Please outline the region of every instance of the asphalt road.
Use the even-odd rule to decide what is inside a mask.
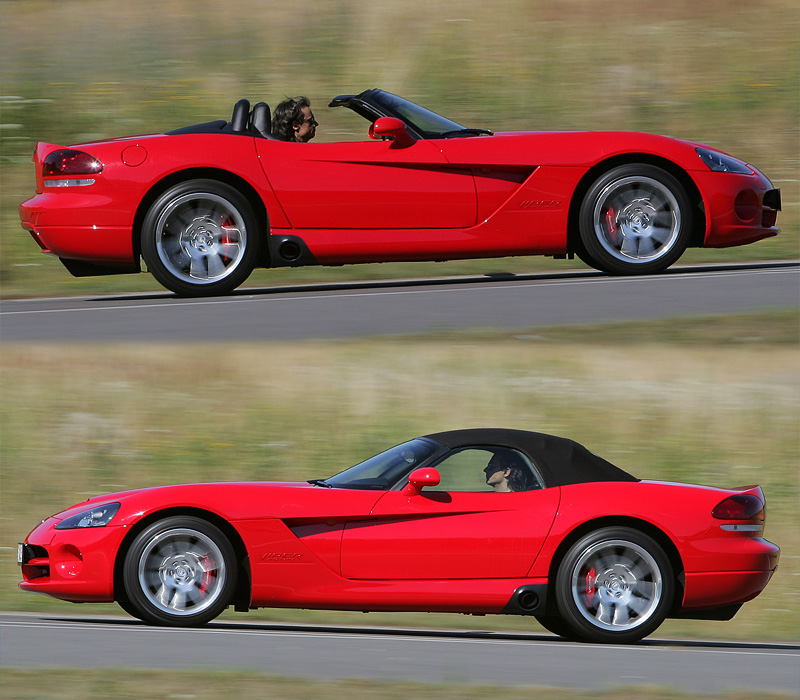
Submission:
[[[800,688],[800,645],[685,641],[649,639],[635,645],[597,645],[569,643],[546,633],[526,634],[287,625],[244,622],[214,623],[196,630],[148,627],[129,618],[74,617],[3,613],[0,617],[0,658],[4,667],[44,668],[49,667],[183,669],[248,669],[281,676],[320,679],[362,678],[380,680],[569,688],[577,690],[603,690],[634,685],[667,686],[691,693],[754,692],[760,695],[771,692],[797,693]]]
[[[676,267],[661,275],[642,277],[610,277],[591,272],[524,275],[505,278],[464,278],[407,282],[356,283],[242,290],[229,296],[206,299],[180,299],[170,294],[155,294],[57,299],[5,300],[0,303],[0,341],[5,342],[203,342],[336,338],[432,332],[472,328],[529,329],[544,326],[679,317],[800,307],[800,262],[702,267]]]

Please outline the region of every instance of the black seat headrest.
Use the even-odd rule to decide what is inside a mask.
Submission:
[[[259,102],[254,106],[250,115],[250,132],[257,136],[269,137],[271,133],[271,116],[270,109],[267,103],[263,102]]]
[[[241,99],[235,104],[231,120],[231,132],[238,133],[247,131],[250,109],[250,104],[248,99]]]

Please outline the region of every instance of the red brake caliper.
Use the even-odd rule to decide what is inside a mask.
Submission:
[[[617,235],[618,229],[616,222],[616,216],[615,212],[613,208],[609,208],[606,214],[606,222],[608,230],[609,235],[613,243],[616,244],[618,243],[618,239]]]
[[[587,607],[592,608],[594,596],[596,592],[596,588],[594,584],[596,576],[596,572],[594,567],[587,572],[585,580],[585,600]]]
[[[205,595],[208,591],[212,582],[213,574],[211,573],[210,566],[212,562],[209,557],[205,556],[203,560],[202,565],[204,570],[202,579],[198,587],[201,593]]]
[[[232,245],[234,242],[230,232],[233,227],[233,220],[228,216],[224,216],[219,223],[224,232],[221,238],[221,243],[224,245]],[[226,262],[230,260],[227,256],[223,256]]]

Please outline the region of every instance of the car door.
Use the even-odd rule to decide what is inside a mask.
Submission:
[[[371,520],[346,523],[342,540],[342,576],[353,579],[468,579],[525,577],[539,552],[554,520],[560,495],[558,488],[498,493],[487,487],[483,470],[493,453],[485,447],[463,449],[449,455],[437,467],[443,479],[439,486],[411,496],[402,491],[388,491],[373,507]]]
[[[477,208],[474,181],[470,168],[451,165],[437,148],[422,139],[405,148],[395,148],[392,141],[379,141],[336,143],[296,143],[256,138],[257,151],[265,174],[292,227],[300,229],[399,229],[463,228],[475,225]]]

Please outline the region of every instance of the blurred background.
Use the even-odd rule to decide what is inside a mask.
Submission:
[[[547,431],[575,439],[638,476],[730,486],[761,483],[770,503],[766,536],[783,546],[781,568],[765,593],[729,623],[667,622],[663,634],[795,640],[800,619],[798,480],[800,377],[797,313],[764,314],[513,334],[481,332],[389,340],[187,346],[4,345],[0,348],[1,474],[0,609],[77,610],[68,604],[23,594],[16,589],[15,545],[43,517],[96,493],[163,483],[241,479],[305,479],[326,476],[414,435],[453,428],[492,425]],[[688,252],[683,262],[798,258],[800,198],[800,11],[795,0],[705,1],[608,0],[389,1],[337,0],[277,3],[254,0],[2,0],[0,60],[0,290],[4,297],[161,289],[148,275],[74,280],[56,260],[44,256],[19,224],[16,206],[35,192],[31,153],[37,140],[66,145],[99,138],[154,132],[228,116],[237,98],[274,104],[287,96],[308,95],[319,123],[318,141],[366,139],[366,121],[325,105],[336,95],[381,86],[469,125],[495,129],[644,130],[711,144],[755,164],[783,190],[782,235],[739,249]],[[256,271],[250,286],[335,280],[565,269],[579,262],[521,259]],[[527,619],[421,616],[411,624],[532,628]],[[365,624],[358,614],[261,611],[269,619],[349,620]]]

